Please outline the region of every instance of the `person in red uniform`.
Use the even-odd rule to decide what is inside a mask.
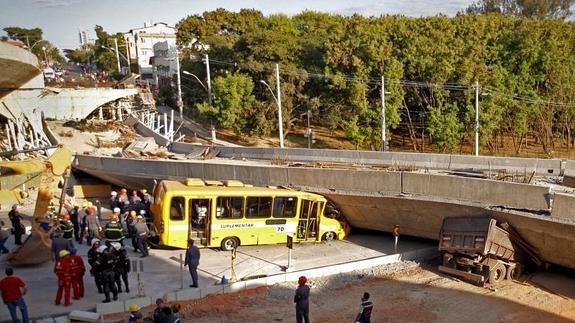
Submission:
[[[72,259],[68,250],[60,250],[59,255],[60,259],[55,263],[54,271],[58,278],[58,288],[55,301],[56,306],[61,304],[62,293],[64,293],[64,305],[69,307],[70,303],[70,296],[72,264]]]
[[[29,323],[28,313],[26,304],[23,298],[27,291],[27,287],[21,278],[13,275],[13,269],[9,267],[5,269],[6,277],[0,280],[0,291],[3,300],[9,310],[11,316],[12,322],[18,322]],[[19,320],[17,314],[17,308],[20,309],[22,316],[22,321]]]
[[[71,251],[70,259],[71,257],[71,283],[73,291],[73,298],[77,300],[84,297],[84,284],[83,279],[86,269],[82,257],[79,255],[77,255],[77,249],[71,248],[70,253]]]

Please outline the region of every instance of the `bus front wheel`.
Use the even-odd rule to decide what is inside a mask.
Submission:
[[[322,238],[323,241],[331,241],[336,239],[337,237],[335,233],[333,232],[325,232]]]
[[[230,251],[238,247],[239,245],[239,241],[237,238],[233,237],[228,237],[224,239],[223,239],[221,243],[221,249],[224,251]]]

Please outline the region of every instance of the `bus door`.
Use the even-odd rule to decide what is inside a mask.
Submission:
[[[182,248],[187,248],[188,234],[189,229],[187,219],[185,207],[186,207],[185,198],[181,196],[172,196],[170,202],[169,217],[165,226],[165,232],[167,232],[167,245]]]
[[[317,240],[318,228],[318,213],[319,207],[318,203],[310,200],[302,199],[301,204],[298,223],[297,234],[297,239],[301,241],[302,240]]]
[[[190,215],[189,220],[189,237],[195,240],[200,242],[200,245],[207,246],[209,239],[211,216],[212,203],[211,199],[205,198],[193,198],[195,199],[190,199],[189,204]]]

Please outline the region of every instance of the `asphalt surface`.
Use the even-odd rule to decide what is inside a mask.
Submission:
[[[377,232],[362,232],[351,236],[348,240],[325,243],[313,243],[295,244],[292,253],[292,260],[288,272],[370,258],[393,253],[393,238],[389,234]],[[57,287],[57,280],[53,270],[53,261],[32,267],[15,267],[15,274],[21,277],[28,285],[28,292],[25,298],[31,318],[39,318],[66,314],[73,310],[83,310],[94,311],[97,303],[101,302],[104,298],[103,294],[98,294],[92,276],[85,276],[85,297],[80,300],[72,300],[72,305],[68,307],[53,305]],[[184,257],[184,250],[168,250],[152,249],[148,258],[141,258],[139,253],[133,252],[130,242],[126,242],[130,259],[138,261],[138,269],[144,268],[140,276],[144,286],[146,296],[161,297],[166,293],[189,287],[192,281],[186,267],[180,272],[179,256]],[[269,245],[265,246],[239,246],[236,262],[236,275],[238,279],[282,273],[288,261],[288,249],[283,245]],[[199,269],[199,287],[213,285],[221,280],[222,276],[231,277],[231,253],[212,249],[201,249],[201,257]],[[432,242],[403,238],[399,242],[399,252],[403,252],[433,246]],[[130,293],[119,293],[119,300],[134,298],[138,292],[136,275],[133,271],[129,276],[130,284]],[[87,259],[88,245],[76,245],[88,268]],[[4,306],[0,312],[0,322],[9,321],[9,314]],[[12,236],[7,243],[8,250],[14,249]],[[0,276],[4,278],[4,269],[7,265],[1,262],[0,267],[1,272]],[[1,218],[6,218],[6,213],[2,212]]]

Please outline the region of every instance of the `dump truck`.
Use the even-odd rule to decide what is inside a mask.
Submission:
[[[443,263],[439,267],[439,271],[459,277],[482,286],[487,283],[494,285],[506,279],[516,279],[521,276],[524,266],[525,256],[521,247],[517,246],[514,237],[506,230],[500,227],[495,219],[484,217],[454,217],[444,219],[439,238],[439,250],[442,256]]]

